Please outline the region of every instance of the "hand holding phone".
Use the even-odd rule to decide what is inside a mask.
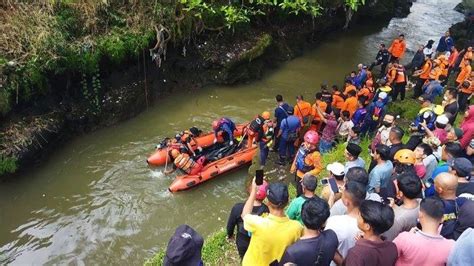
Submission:
[[[259,186],[263,184],[263,180],[264,174],[263,170],[256,170],[255,182],[257,186]]]

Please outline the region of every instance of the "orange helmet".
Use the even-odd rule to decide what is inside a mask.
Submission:
[[[261,115],[265,120],[269,120],[271,116],[270,112],[266,111],[264,111]]]
[[[395,160],[402,164],[415,164],[415,155],[413,151],[408,149],[401,149],[395,153],[394,160]]]

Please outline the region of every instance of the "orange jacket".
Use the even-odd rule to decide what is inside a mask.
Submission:
[[[467,79],[470,77],[470,72],[471,74],[472,69],[470,65],[462,67],[461,66],[461,70],[459,74],[456,79],[456,83],[457,82],[461,84]]]
[[[397,75],[397,69],[395,67],[391,67],[388,71],[386,76],[387,80],[387,84],[390,85],[393,83]]]
[[[304,125],[303,121],[303,117],[307,117],[311,115],[312,113],[312,108],[311,104],[305,101],[301,101],[295,105],[294,108],[294,115],[298,117],[300,120],[302,125]]]
[[[455,66],[454,65],[459,55],[459,53],[456,49],[455,52],[452,52],[449,57],[448,59],[449,67]]]
[[[474,81],[468,80],[466,81],[469,81],[470,85],[470,87],[466,89],[465,89],[461,87],[460,92],[467,94],[474,94]]]
[[[369,99],[371,92],[372,91],[368,90],[370,89],[364,86],[365,87],[361,88],[357,95],[357,97],[367,97],[365,98]]]
[[[430,72],[429,77],[430,79],[439,80],[440,75],[442,74],[442,70],[441,67],[438,66],[433,68],[432,69]]]
[[[321,161],[321,155],[319,152],[315,151],[312,153],[307,155],[304,160],[305,165],[314,167],[313,168],[313,169],[307,172],[315,176],[317,176],[322,170],[323,169]],[[299,170],[296,170],[296,156],[295,158],[290,169],[293,173],[295,170],[298,177],[301,178],[306,174]]]
[[[327,107],[327,103],[323,101],[317,100],[316,101],[316,102],[312,107],[312,114],[314,118],[314,120],[319,121],[321,121],[321,118],[318,113],[316,109],[316,103],[318,104],[322,112],[326,112]]]
[[[405,71],[403,67],[399,67],[398,69],[397,67],[396,74],[395,83],[404,83],[406,82],[406,78]]]
[[[341,93],[339,92],[337,92],[332,95],[333,100],[332,101],[332,107],[334,107],[340,110],[343,108],[344,104],[344,98],[343,98]]]
[[[405,41],[400,41],[399,39],[395,39],[388,50],[394,57],[401,58],[403,57],[406,49],[406,45]]]
[[[439,65],[441,69],[441,75],[447,77],[448,73],[448,67],[447,62],[444,62]]]
[[[432,64],[431,60],[429,60],[425,62],[422,68],[421,75],[420,73],[419,78],[424,79],[428,79],[432,68]]]
[[[352,90],[356,91],[356,87],[355,86],[351,84],[351,85],[346,86],[344,91],[344,95],[348,96],[348,93]]]
[[[342,107],[341,111],[349,111],[351,118],[353,114],[357,109],[358,107],[358,102],[357,97],[350,97],[345,100],[343,108]]]

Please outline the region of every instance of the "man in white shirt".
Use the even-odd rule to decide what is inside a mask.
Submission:
[[[332,265],[336,264],[341,265],[348,252],[348,250],[354,246],[356,241],[356,237],[360,231],[357,224],[357,218],[359,214],[359,207],[361,203],[365,198],[366,194],[366,190],[365,186],[355,181],[351,181],[346,184],[341,199],[343,203],[347,208],[347,214],[331,216],[328,220],[325,228],[326,230],[330,229],[335,231],[339,242],[338,247],[338,251],[333,260]]]

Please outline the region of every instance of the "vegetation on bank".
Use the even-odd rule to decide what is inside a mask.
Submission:
[[[175,44],[191,43],[200,34],[214,32],[230,34],[243,29],[247,29],[253,25],[265,23],[275,25],[293,16],[317,17],[328,9],[344,6],[355,10],[366,0],[344,0],[330,1],[288,0],[213,1],[195,0],[161,1],[113,0],[97,1],[60,0],[48,1],[22,1],[16,0],[0,4],[0,34],[3,38],[0,47],[0,118],[8,114],[13,108],[34,105],[36,100],[47,95],[66,96],[82,100],[91,105],[91,114],[100,111],[100,98],[102,94],[99,74],[130,60],[144,59],[150,55],[145,50],[152,47],[157,37],[162,40],[157,47],[158,54],[165,51],[168,40]],[[66,85],[62,88],[54,87],[59,82]],[[71,86],[74,84],[82,84],[82,86]]]
[[[226,237],[226,233],[224,229],[220,229],[220,230],[206,238],[202,250],[202,259],[206,265],[240,265],[240,259],[238,255],[234,241],[228,241]],[[159,266],[163,265],[163,260],[165,256],[165,251],[166,250],[162,249],[151,258],[144,262],[144,266]]]

